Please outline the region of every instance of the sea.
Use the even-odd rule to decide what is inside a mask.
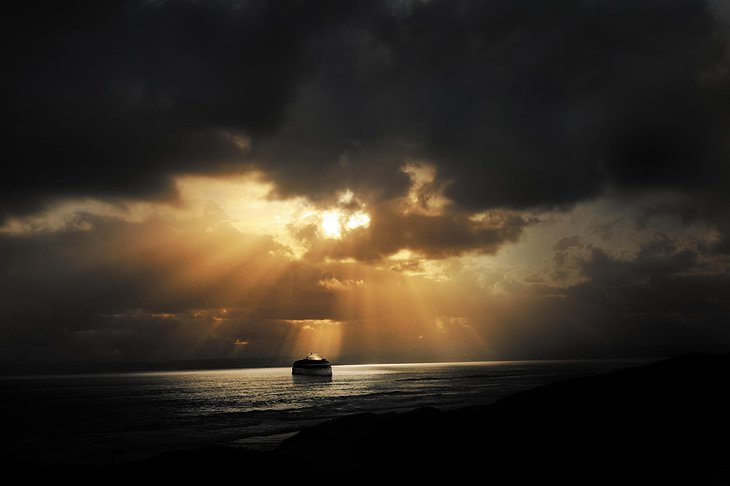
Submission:
[[[560,380],[603,373],[640,364],[638,360],[592,360],[588,361],[503,361],[491,362],[334,365],[332,378],[292,376],[290,368],[264,368],[69,375],[0,377],[0,415],[3,425],[0,443],[4,457],[20,457],[44,464],[106,464],[140,460],[166,451],[217,446],[242,447],[259,450],[270,450],[303,428],[331,419],[352,414],[401,412],[423,407],[435,407],[442,410],[489,403],[511,394]]]

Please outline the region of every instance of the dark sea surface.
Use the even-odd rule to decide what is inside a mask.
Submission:
[[[594,361],[543,361],[351,365],[334,366],[332,378],[292,376],[290,368],[272,368],[21,377],[0,378],[0,408],[3,426],[2,451],[5,456],[18,456],[46,463],[106,463],[140,459],[168,450],[223,445],[265,450],[273,447],[300,429],[332,418],[355,413],[405,411],[429,405],[444,410],[475,404],[487,404],[507,395],[558,380],[601,373],[643,363],[639,361],[598,360]]]

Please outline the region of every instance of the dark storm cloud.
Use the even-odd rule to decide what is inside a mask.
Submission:
[[[393,205],[383,205],[369,210],[372,220],[368,228],[352,231],[342,240],[328,240],[315,237],[315,230],[309,229],[310,245],[307,257],[317,260],[329,257],[340,258],[353,258],[360,261],[377,261],[394,254],[403,249],[407,249],[423,257],[435,259],[458,255],[469,252],[495,253],[504,243],[517,241],[522,234],[524,229],[535,221],[521,215],[501,212],[492,214],[485,221],[475,220],[460,213],[432,215],[414,213],[404,214]],[[304,228],[300,233],[305,233],[308,228]]]
[[[274,2],[254,1],[13,3],[3,14],[4,173],[0,183],[2,213],[8,215],[63,195],[169,197],[171,174],[239,170],[255,164],[277,181],[279,193],[323,196],[345,186],[379,199],[403,193],[409,179],[399,170],[408,158],[435,162],[448,195],[464,208],[556,206],[598,195],[606,183],[632,190],[671,188],[697,197],[705,209],[724,203],[728,174],[725,135],[729,114],[724,38],[707,5],[701,0],[615,2],[604,0],[543,1],[495,0],[490,1]]]
[[[553,259],[557,273],[571,273],[576,266],[582,281],[563,287],[540,284],[510,290],[525,297],[513,302],[492,302],[489,307],[498,317],[493,340],[494,351],[505,356],[523,353],[523,357],[608,356],[622,357],[660,356],[697,351],[723,352],[730,344],[730,278],[725,270],[727,263],[726,258],[709,255],[700,248],[680,244],[666,235],[644,245],[632,258],[618,258],[595,246],[570,258]]]
[[[367,11],[326,32],[314,44],[321,59],[315,78],[307,79],[278,136],[261,148],[284,191],[315,193],[338,184],[358,185],[358,179],[375,171],[377,179],[392,188],[393,179],[383,178],[407,157],[433,160],[451,198],[466,208],[551,206],[567,204],[599,194],[607,183],[631,190],[671,188],[703,195],[718,180],[726,181],[724,135],[728,109],[727,82],[723,69],[725,49],[710,13],[702,1],[684,0],[670,3],[648,1],[624,3],[606,2],[413,2],[407,11]]]
[[[575,235],[555,242],[552,274],[490,301],[482,313],[497,323],[487,341],[505,355],[569,355],[571,349],[608,355],[611,349],[730,343],[727,325],[730,284],[721,252],[730,252],[729,156],[730,98],[727,8],[700,0],[605,0],[371,1],[131,1],[9,2],[2,9],[2,173],[0,177],[0,219],[33,211],[64,197],[172,199],[177,174],[226,173],[257,169],[274,182],[276,196],[304,195],[330,204],[338,191],[350,188],[359,201],[371,217],[370,227],[351,230],[341,241],[319,238],[315,226],[299,229],[311,259],[292,264],[271,237],[245,236],[222,225],[210,233],[191,223],[173,229],[157,219],[134,223],[82,215],[65,231],[0,237],[0,343],[3,359],[69,359],[77,355],[134,358],[176,356],[175,345],[197,343],[199,356],[227,354],[238,340],[251,348],[271,337],[269,355],[287,332],[286,319],[332,319],[336,293],[359,279],[322,278],[328,257],[375,261],[406,248],[423,257],[442,258],[466,252],[494,253],[503,243],[516,241],[531,221],[513,210],[565,207],[611,190],[620,197],[658,191],[671,195],[643,211],[636,228],[644,232],[655,218],[670,214],[689,224],[703,219],[721,234],[714,242],[689,248],[668,237],[655,239],[631,258],[617,258]],[[419,161],[436,168],[435,179],[418,186],[403,165]],[[399,196],[417,189],[420,205],[404,213]],[[392,270],[417,272],[418,260],[393,261]],[[435,212],[427,200],[443,194],[454,201]],[[485,209],[497,219],[479,221],[469,216]],[[221,307],[236,307],[231,316],[217,313]]]
[[[315,5],[309,8],[276,3],[115,1],[58,3],[16,2],[4,11],[4,118],[3,131],[6,166],[1,189],[5,212],[48,197],[70,195],[153,196],[168,189],[169,175],[182,172],[214,171],[230,161],[240,162],[240,149],[225,133],[259,135],[275,129],[307,66],[301,39],[327,16]]]
[[[577,247],[581,246],[581,241],[579,235],[573,235],[568,237],[564,237],[557,241],[552,247],[553,251],[560,252],[572,247]]]

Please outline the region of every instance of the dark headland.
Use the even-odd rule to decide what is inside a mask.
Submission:
[[[259,479],[271,484],[299,483],[342,484],[367,480],[432,484],[441,479],[453,484],[558,484],[643,484],[730,485],[730,355],[695,355],[681,356],[602,375],[559,382],[510,396],[493,404],[443,412],[429,408],[403,413],[355,415],[328,421],[300,432],[270,452],[257,452],[234,448],[214,448],[166,453],[144,461],[93,468],[72,467],[45,469],[18,460],[5,464],[6,473],[17,470],[26,483],[45,477],[57,482],[67,479],[79,484],[255,484]]]

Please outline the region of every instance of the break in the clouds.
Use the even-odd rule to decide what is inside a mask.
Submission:
[[[290,356],[313,346],[325,354],[363,359],[435,359],[645,354],[727,345],[729,224],[730,15],[720,0],[609,0],[367,1],[140,1],[10,2],[2,14],[3,171],[0,180],[0,345],[5,360],[107,360]]]

